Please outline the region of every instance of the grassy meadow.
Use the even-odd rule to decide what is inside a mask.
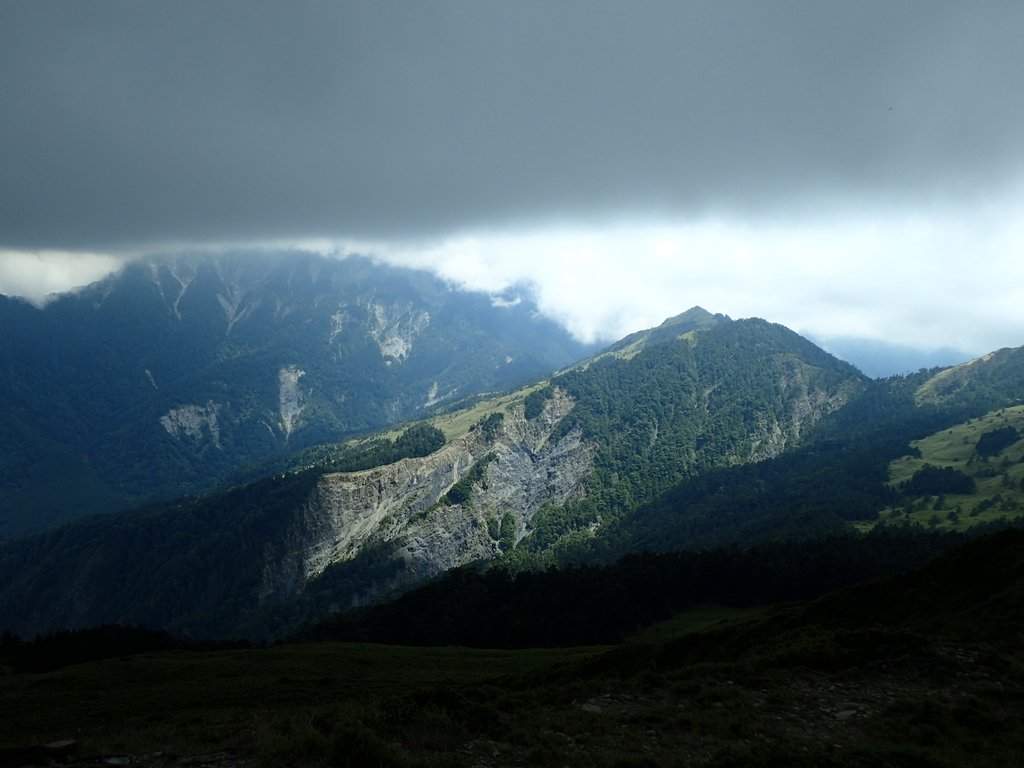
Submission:
[[[985,434],[1010,425],[1024,436],[1024,405],[1001,409],[913,442],[920,455],[901,457],[890,464],[890,485],[896,489],[926,465],[953,468],[972,478],[976,485],[976,492],[969,494],[945,494],[905,498],[882,513],[882,520],[908,520],[922,525],[953,530],[964,530],[979,523],[1024,516],[1024,440],[1020,440],[991,457],[979,456],[977,449],[978,440]]]

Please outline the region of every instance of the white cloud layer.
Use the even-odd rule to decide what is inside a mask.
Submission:
[[[1019,199],[1001,208],[982,206],[969,211],[938,210],[929,214],[890,212],[804,221],[760,223],[711,219],[687,223],[623,223],[601,228],[554,228],[541,231],[469,234],[431,245],[347,244],[346,250],[374,253],[394,263],[431,269],[465,288],[497,292],[522,281],[534,285],[542,311],[560,320],[580,338],[609,340],[655,324],[694,305],[736,317],[760,316],[817,338],[857,337],[928,349],[950,347],[978,354],[1003,346],[1024,345],[1024,205]]]
[[[64,292],[97,280],[110,273],[123,262],[113,255],[46,250],[30,252],[0,249],[0,294],[24,297],[34,303],[42,305],[51,294]]]
[[[685,223],[623,221],[605,226],[564,226],[530,230],[468,233],[432,242],[282,241],[246,247],[293,248],[333,255],[365,254],[393,264],[429,270],[463,288],[496,294],[526,284],[533,290],[542,310],[585,340],[613,340],[697,305],[738,318],[760,316],[818,339],[857,337],[924,349],[953,348],[972,354],[1024,344],[1024,196],[1013,196],[1002,203],[916,213],[888,211],[787,222],[707,219]],[[121,263],[115,256],[92,253],[0,252],[0,292],[42,301],[49,292],[66,290],[101,277]]]

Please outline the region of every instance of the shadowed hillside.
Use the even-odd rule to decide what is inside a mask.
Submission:
[[[44,674],[9,674],[0,678],[0,707],[12,715],[0,720],[0,756],[62,738],[77,739],[71,765],[86,766],[114,758],[122,764],[166,768],[200,764],[226,766],[572,766],[661,768],[747,766],[928,767],[1015,765],[1024,751],[1024,689],[1020,676],[1024,619],[1024,531],[1006,531],[964,545],[916,571],[839,591],[811,603],[778,608],[755,615],[700,609],[681,614],[613,648],[501,651],[314,643],[245,650],[159,652],[75,666]]]
[[[386,266],[361,258],[333,259],[304,253],[258,253],[152,257],[130,264],[103,281],[56,298],[41,309],[0,295],[0,387],[6,395],[0,407],[0,541],[40,530],[77,517],[210,490],[217,481],[251,464],[422,416],[424,411],[486,390],[503,389],[545,376],[592,351],[555,323],[540,317],[528,295],[499,304],[486,294],[458,291],[426,272]]]

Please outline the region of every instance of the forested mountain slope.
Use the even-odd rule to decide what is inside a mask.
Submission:
[[[1018,404],[1024,401],[1024,348],[1018,347],[997,350],[969,362],[937,372],[922,383],[915,394],[917,401],[922,404],[933,403],[968,402],[980,405],[995,403],[1000,404]]]
[[[874,381],[859,390],[845,406],[819,420],[798,447],[772,459],[747,465],[716,468],[686,479],[599,531],[594,542],[574,557],[608,561],[632,551],[666,551],[834,534],[854,524],[863,529],[880,522],[903,525],[912,523],[963,530],[975,525],[1020,517],[1024,507],[1019,502],[1021,474],[1014,465],[1022,450],[1015,424],[1021,424],[1018,404],[1024,399],[1024,374],[1014,375],[1006,361],[1023,353],[1017,348],[955,368],[959,388],[940,400],[922,396],[946,378],[946,372],[925,371],[909,376]],[[977,491],[910,484],[915,471],[928,464],[977,476]],[[979,455],[978,446],[989,433],[1001,431],[1003,441],[990,459]]]
[[[334,441],[422,415],[428,408],[475,393],[522,383],[572,363],[589,351],[554,323],[540,318],[527,295],[496,302],[489,296],[458,291],[425,272],[387,267],[362,258],[330,259],[308,254],[241,253],[232,255],[156,257],[128,264],[121,272],[77,292],[58,297],[41,309],[0,295],[0,483],[0,539],[22,535],[84,514],[200,492],[241,467],[313,444]]]
[[[0,618],[22,632],[116,621],[147,624],[195,634],[273,633],[286,624],[363,603],[456,566],[501,556],[514,566],[548,562],[587,543],[675,485],[717,467],[740,466],[778,456],[800,445],[824,416],[836,412],[870,384],[862,375],[783,327],[758,320],[704,322],[706,313],[694,312],[693,323],[673,322],[671,331],[626,355],[606,354],[555,377],[545,386],[475,406],[472,430],[450,434],[446,445],[378,467],[341,472],[329,462],[210,496],[87,521],[0,548],[0,582],[11,585],[0,594]]]

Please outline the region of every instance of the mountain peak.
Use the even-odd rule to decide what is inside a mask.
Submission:
[[[682,313],[668,318],[658,326],[633,333],[614,343],[587,363],[607,355],[630,358],[648,345],[679,338],[688,333],[707,329],[733,321],[727,315],[714,314],[699,306],[695,306]]]
[[[659,328],[686,326],[691,330],[702,327],[708,327],[732,320],[726,315],[712,313],[698,305],[691,308],[680,314],[668,318],[662,322]]]

